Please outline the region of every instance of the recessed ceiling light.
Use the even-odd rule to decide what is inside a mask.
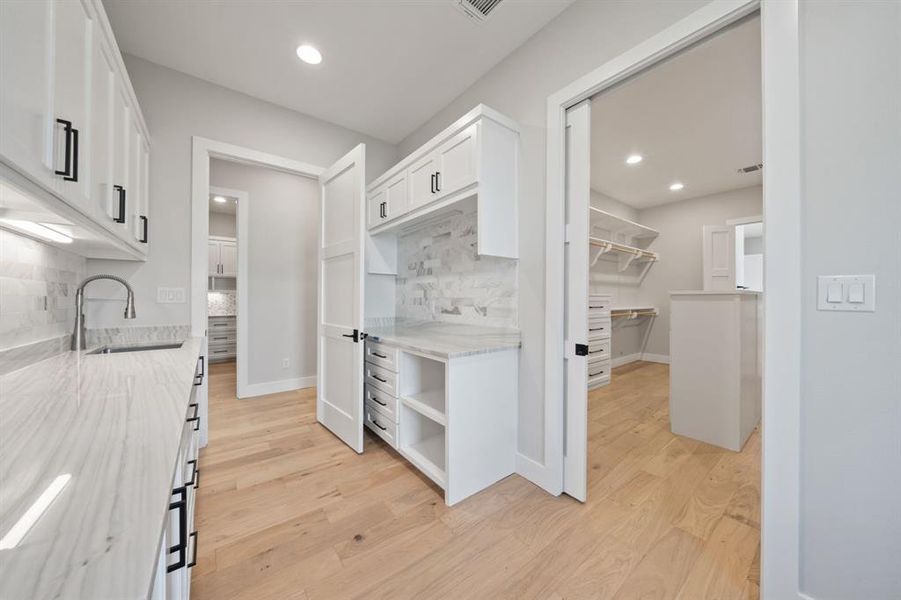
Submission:
[[[303,61],[309,64],[315,65],[321,63],[322,59],[321,53],[314,47],[310,45],[305,44],[297,47],[296,52],[298,57]]]
[[[675,182],[668,187],[672,191],[679,191],[683,189],[684,185],[680,182]]]
[[[216,202],[219,203],[226,203],[227,199],[223,196],[216,196],[212,199]]]
[[[626,160],[626,163],[630,165],[634,165],[639,163],[643,160],[643,156],[639,154],[633,154],[629,156],[628,156]]]

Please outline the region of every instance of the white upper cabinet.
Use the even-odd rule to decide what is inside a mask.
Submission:
[[[52,5],[48,2],[37,2],[30,0],[5,0],[0,3],[0,79],[2,86],[0,95],[0,154],[15,168],[33,174],[40,183],[47,185],[52,181],[49,140],[52,136],[51,120],[49,59],[52,46]]]
[[[69,249],[99,258],[145,258],[147,251],[145,230],[149,209],[148,180],[150,139],[100,0],[3,0],[0,6],[0,157],[7,179],[27,188],[36,206],[59,217],[54,221],[71,227],[77,240]]]
[[[517,177],[519,134],[517,125],[510,119],[483,105],[479,105],[447,129],[414,152],[368,186],[369,215],[368,224],[371,235],[381,237],[419,220],[454,208],[461,202],[474,202],[477,212],[478,254],[518,258],[518,218]],[[407,194],[404,202],[399,197],[404,190]],[[391,195],[391,183],[395,188]]]

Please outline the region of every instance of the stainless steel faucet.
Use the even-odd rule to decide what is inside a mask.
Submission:
[[[127,294],[126,305],[124,315],[124,319],[132,319],[136,318],[134,303],[134,295],[132,289],[126,280],[116,276],[105,274],[98,274],[87,278],[78,286],[76,293],[76,313],[75,324],[71,342],[71,349],[73,351],[86,349],[84,316],[83,312],[84,296],[84,289],[87,284],[93,281],[101,279],[106,279],[119,282],[126,288]]]

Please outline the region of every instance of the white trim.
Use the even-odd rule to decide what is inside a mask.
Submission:
[[[246,242],[248,238],[249,208],[249,193],[245,191],[215,186],[209,186],[209,193],[237,198],[236,231],[236,238],[230,238],[223,236],[208,236],[208,239],[234,241],[237,248],[236,306],[236,395],[239,399],[251,395],[247,393],[248,385],[248,372],[247,365],[249,332],[247,315],[248,299],[248,246]]]
[[[253,384],[245,384],[244,395],[239,395],[239,398],[244,399],[295,390],[315,387],[317,382],[317,377],[313,375],[303,377]]]
[[[324,168],[236,145],[196,136],[192,136],[191,227],[191,282],[190,286],[191,318],[191,336],[204,338],[201,349],[202,355],[207,355],[208,347],[206,338],[207,322],[207,296],[209,217],[209,168],[210,158],[217,158],[234,162],[265,167],[301,176],[318,179]],[[197,400],[200,405],[201,423],[200,447],[205,447],[208,440],[208,378],[205,377],[197,393]],[[242,270],[239,256],[239,276],[243,270],[246,274],[246,265]]]
[[[753,216],[731,219],[726,220],[726,225],[738,225],[753,224],[763,222],[764,219],[762,215]]]
[[[684,19],[551,95],[547,102],[545,385],[545,422],[544,463],[534,467],[530,479],[553,494],[562,492],[564,421],[564,275],[563,271],[564,225],[564,126],[566,109],[604,89],[614,85],[757,10],[761,10],[764,125],[764,209],[767,225],[765,261],[765,326],[763,412],[762,567],[761,598],[804,598],[799,589],[799,502],[801,289],[800,72],[799,0],[714,0]]]

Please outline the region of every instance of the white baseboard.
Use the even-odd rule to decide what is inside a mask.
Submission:
[[[246,385],[243,389],[239,390],[238,397],[242,399],[271,394],[307,388],[316,386],[317,380],[316,376],[303,377]]]
[[[554,495],[560,495],[563,490],[555,489],[549,480],[552,474],[546,466],[529,457],[517,452],[516,455],[516,473],[548,492]]]
[[[634,354],[625,355],[612,359],[611,364],[612,368],[616,368],[633,362],[642,361],[666,364],[670,364],[670,357],[666,355],[647,353],[632,353]]]

